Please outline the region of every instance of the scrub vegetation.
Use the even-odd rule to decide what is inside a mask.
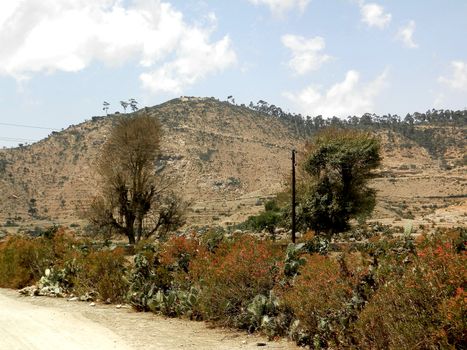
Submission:
[[[213,241],[194,236],[171,237],[167,241],[154,243],[140,242],[135,255],[128,259],[121,248],[111,249],[81,241],[61,228],[49,237],[24,238],[11,237],[0,244],[0,287],[20,288],[33,283],[53,283],[63,294],[86,295],[105,301],[128,302],[137,310],[154,312],[169,316],[211,321],[215,324],[264,333],[270,337],[285,336],[316,349],[337,348],[381,349],[424,348],[462,349],[466,335],[466,254],[467,232],[461,228],[439,231],[434,235],[405,235],[375,232],[363,243],[349,243],[344,240],[317,253],[311,232],[297,244],[285,245],[244,234],[220,238],[212,234]]]

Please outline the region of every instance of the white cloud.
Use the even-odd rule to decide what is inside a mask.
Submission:
[[[321,53],[325,47],[325,40],[321,37],[316,37],[308,39],[301,36],[292,35],[288,34],[289,35],[283,35],[281,39],[283,45],[292,51],[292,57],[288,63],[289,67],[298,74],[304,74],[311,71],[318,70],[322,64],[330,60],[332,57],[328,55]]]
[[[301,113],[309,115],[322,115],[326,117],[338,116],[339,117],[346,117],[350,115],[360,115],[365,113],[374,111],[374,100],[380,93],[386,84],[387,76],[387,71],[385,71],[374,80],[367,83],[360,83],[360,75],[357,71],[351,70],[346,73],[344,81],[337,83],[324,92],[319,88],[313,86],[309,86],[297,93],[286,92],[284,95],[294,103]]]
[[[376,27],[382,29],[386,27],[390,22],[393,16],[389,13],[385,13],[384,9],[382,6],[375,3],[371,3],[365,4],[364,2],[360,2],[360,10],[363,22],[365,23],[370,27]]]
[[[303,12],[306,8],[310,1],[311,0],[248,0],[255,5],[267,5],[270,9],[273,14],[277,16],[282,16],[291,9],[298,8],[300,12]]]
[[[2,47],[0,54],[0,75],[9,75],[19,80],[30,77],[35,72],[51,72],[55,71],[76,72],[88,67],[95,60],[113,66],[135,59],[149,71],[141,76],[145,87],[156,87],[153,91],[166,91],[177,92],[207,75],[226,68],[235,62],[235,55],[227,36],[217,41],[213,41],[209,38],[216,25],[213,15],[209,15],[204,25],[193,25],[186,22],[181,13],[168,3],[157,0],[134,0],[127,7],[122,0],[44,0],[38,1],[11,0],[0,2],[0,40]],[[156,64],[165,67],[177,67],[165,70],[162,81],[150,81],[150,77],[157,78],[152,70]],[[169,81],[173,85],[163,85]],[[208,50],[214,54],[208,55]]]
[[[450,77],[445,77],[441,76],[438,80],[442,83],[447,85],[453,89],[458,90],[463,90],[467,91],[467,62],[459,61],[451,61],[451,67],[452,71]]]
[[[204,37],[204,33],[200,32],[192,32],[183,39],[178,50],[180,54],[178,58],[149,73],[144,73],[139,76],[144,86],[152,91],[164,91],[178,93],[182,91],[184,86],[193,84],[195,81],[203,78],[208,74],[225,69],[234,63],[236,59],[234,52],[230,48],[230,41],[227,37],[213,44],[208,44]]]
[[[414,41],[413,36],[416,26],[415,22],[416,21],[410,20],[406,26],[400,28],[398,31],[396,38],[402,42],[406,47],[411,48],[417,48],[418,46]]]

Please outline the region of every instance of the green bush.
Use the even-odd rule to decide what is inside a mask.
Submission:
[[[238,227],[236,228],[258,232],[265,230],[271,234],[274,234],[275,228],[283,223],[283,214],[279,205],[278,200],[274,199],[266,202],[264,206],[265,211],[262,212],[257,215],[248,217],[249,218],[245,221],[236,226]],[[280,195],[283,196],[283,194]]]

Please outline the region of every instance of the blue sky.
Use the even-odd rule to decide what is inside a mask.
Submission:
[[[112,112],[122,110],[119,101],[135,98],[141,106],[152,106],[178,96],[213,96],[223,100],[232,94],[238,104],[265,100],[290,111],[310,115],[339,116],[360,115],[366,112],[400,114],[437,108],[458,109],[467,108],[467,0],[374,0],[173,0],[0,0],[0,146],[12,146],[41,139],[51,132],[102,114],[102,101],[108,101]],[[35,126],[47,129],[12,126],[8,124]]]

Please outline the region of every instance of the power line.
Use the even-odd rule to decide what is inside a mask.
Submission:
[[[20,142],[37,142],[38,140],[27,139],[21,138],[16,138],[6,137],[0,136],[0,141]]]
[[[31,128],[47,130],[59,130],[57,129],[46,127],[38,126],[26,125],[20,124],[6,123],[0,122],[0,125],[11,126],[16,127]]]
[[[13,123],[8,123],[0,122],[0,125],[15,127],[46,130],[52,131],[59,130],[57,129],[34,125],[17,124]],[[37,142],[40,140],[35,139],[31,139],[14,137],[0,136],[0,141],[7,142],[15,143],[32,142]]]

